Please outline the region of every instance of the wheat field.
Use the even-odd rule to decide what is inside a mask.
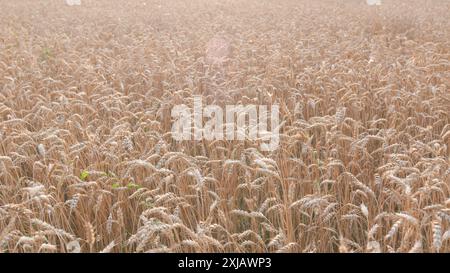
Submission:
[[[0,252],[435,252],[450,252],[450,19],[450,0],[383,0],[382,6],[369,6],[362,0],[333,1],[329,0],[191,0],[187,1],[165,0],[82,0],[81,6],[69,6],[63,1],[0,0]],[[171,135],[171,108],[179,104],[191,105],[195,94],[210,104],[279,104],[282,124],[278,149],[271,152],[260,151],[258,141],[175,141]]]

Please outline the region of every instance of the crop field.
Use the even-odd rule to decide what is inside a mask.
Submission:
[[[383,0],[381,5],[371,6],[364,0],[187,0],[82,0],[80,5],[67,5],[64,0],[0,0],[0,252],[399,252],[450,252],[450,0]],[[229,140],[225,139],[175,140],[172,132],[174,119],[171,110],[178,105],[193,106],[195,96],[200,96],[206,105],[279,105],[279,147],[270,151],[260,150],[261,139]]]

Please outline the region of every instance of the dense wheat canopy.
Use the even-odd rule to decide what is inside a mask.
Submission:
[[[450,252],[450,0],[383,0],[382,5],[368,6],[365,0],[213,0],[165,1],[83,0],[80,5],[69,6],[63,1],[0,0],[0,252]],[[201,95],[208,104],[279,104],[282,125],[279,149],[272,152],[260,152],[258,141],[175,141],[171,135],[171,108],[179,104],[192,105],[193,95]]]

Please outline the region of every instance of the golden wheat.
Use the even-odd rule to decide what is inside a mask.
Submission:
[[[442,0],[385,0],[381,6],[367,6],[364,1],[300,0],[272,1],[242,0],[226,1],[214,0],[166,1],[84,0],[80,6],[68,6],[62,1],[0,0],[0,206],[0,252],[438,252],[450,252],[450,39],[449,2]],[[223,140],[175,141],[171,134],[171,108],[178,104],[193,105],[194,95],[201,95],[205,103],[219,105],[280,104],[280,147],[274,152],[259,152],[260,140],[227,141]]]

